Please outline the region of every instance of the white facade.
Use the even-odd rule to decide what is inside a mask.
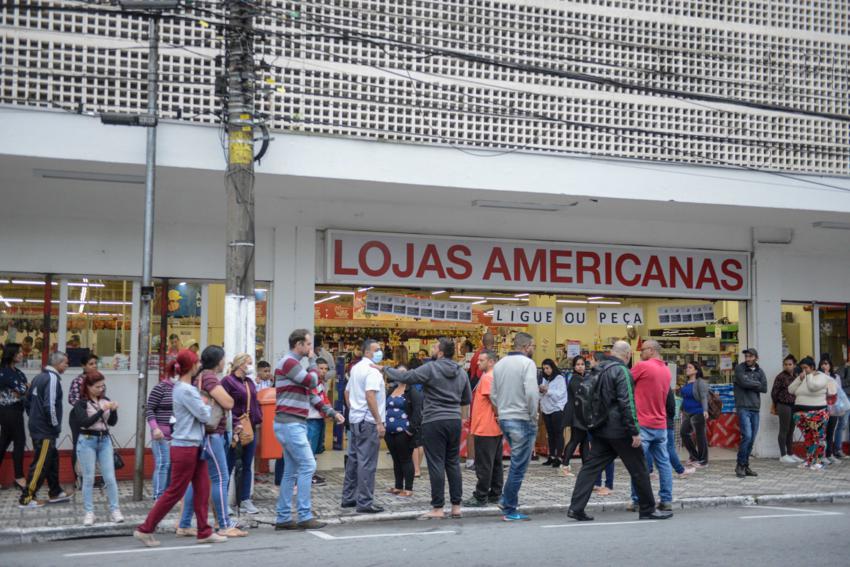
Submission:
[[[850,179],[830,177],[781,178],[769,174],[692,166],[519,154],[484,159],[451,149],[298,135],[278,135],[257,176],[257,280],[273,281],[269,358],[285,353],[287,333],[295,327],[313,327],[314,285],[324,277],[324,229],[531,240],[728,251],[751,253],[752,275],[748,322],[749,343],[759,349],[762,364],[770,379],[781,370],[780,302],[794,300],[850,303],[850,231],[814,228],[813,222],[850,222]],[[140,129],[103,126],[95,118],[50,112],[0,108],[0,129],[20,134],[0,139],[0,273],[104,275],[136,279],[140,276],[143,186],[136,184],[48,179],[35,170],[139,174],[144,161],[144,132]],[[154,277],[223,280],[225,259],[223,166],[215,128],[166,123],[160,125]],[[109,375],[109,392],[125,409],[117,431],[121,445],[129,445],[134,427],[135,373]],[[757,452],[771,456],[777,449],[766,396]],[[484,209],[472,203],[485,199],[518,209]],[[554,212],[520,210],[524,203],[553,205]]]

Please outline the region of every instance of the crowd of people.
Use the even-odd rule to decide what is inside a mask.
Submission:
[[[643,520],[671,518],[674,481],[709,465],[708,423],[712,413],[712,393],[699,365],[690,361],[684,368],[685,383],[676,387],[655,339],[639,343],[639,362],[632,364],[631,343],[618,340],[608,353],[571,359],[563,370],[551,359],[544,360],[539,371],[534,361],[535,341],[529,333],[516,333],[511,351],[501,358],[495,353],[493,335],[486,333],[467,370],[455,360],[455,340],[443,337],[404,366],[386,367],[380,343],[367,338],[346,376],[344,413],[333,408],[327,395],[327,379],[336,372],[333,355],[304,328],[289,335],[289,352],[274,366],[241,353],[228,364],[221,346],[170,352],[166,376],[149,394],[145,414],[155,463],[152,480],[153,508],[133,535],[146,546],[160,545],[153,535],[163,517],[182,501],[182,513],[176,534],[212,544],[247,535],[227,501],[232,481],[240,513],[259,514],[252,498],[254,456],[263,419],[257,392],[275,388],[274,434],[284,451],[276,463],[276,530],[312,530],[326,525],[312,514],[312,488],[325,482],[316,473],[316,455],[322,451],[326,419],[346,425],[348,441],[340,506],[364,515],[383,512],[375,497],[375,480],[382,440],[392,457],[394,482],[386,492],[401,498],[411,498],[423,455],[429,472],[431,507],[420,519],[461,518],[464,509],[498,504],[505,522],[528,520],[518,501],[524,479],[535,454],[539,420],[546,429],[547,459],[540,464],[574,476],[571,463],[577,452],[581,461],[567,515],[580,522],[594,519],[584,511],[592,493],[612,494],[614,460],[619,458],[631,478],[631,509]],[[20,507],[30,509],[71,499],[74,490],[60,486],[57,445],[63,417],[61,375],[68,369],[68,356],[53,351],[43,371],[30,382],[17,367],[22,358],[21,345],[6,344],[0,360],[0,464],[10,444]],[[815,471],[845,458],[842,449],[850,415],[850,372],[836,373],[829,355],[799,360],[789,354],[771,389],[772,413],[778,417],[780,462]],[[105,377],[97,370],[97,356],[89,355],[82,360],[83,372],[70,383],[68,397],[75,469],[82,495],[85,527],[94,524],[93,490],[97,486],[106,489],[110,522],[123,523],[115,474],[116,456],[110,431],[118,421],[118,404],[107,397]],[[769,388],[755,349],[747,348],[734,372],[734,394],[741,436],[735,471],[738,477],[758,476],[749,463],[761,416],[761,397]],[[475,470],[476,484],[465,500],[461,467],[462,423],[468,414],[467,464]],[[689,458],[682,464],[675,446],[676,393],[681,399],[680,438]],[[26,426],[30,433],[35,457],[26,476],[22,465]],[[805,459],[792,451],[795,428],[803,436]],[[502,463],[505,443],[509,448],[510,464],[505,477]],[[48,499],[36,498],[43,482],[48,481]],[[658,478],[659,494],[653,494],[651,475]],[[214,525],[208,523],[208,503],[212,502]],[[449,510],[444,499],[448,482]]]

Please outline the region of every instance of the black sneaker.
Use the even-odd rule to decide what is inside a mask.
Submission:
[[[379,513],[384,512],[384,508],[378,506],[374,505],[364,508],[357,508],[356,511],[357,513],[366,514],[375,514]]]
[[[746,476],[745,467],[742,465],[738,464],[735,469],[735,473],[738,478],[743,478]]]
[[[552,457],[549,457],[546,461],[541,463],[541,466],[551,466],[553,461]]]
[[[353,502],[342,502],[340,506],[342,508],[354,508],[357,506],[356,502],[352,501]]]
[[[484,507],[488,504],[486,500],[480,500],[474,497],[471,497],[462,503],[463,507],[477,508],[478,507]]]
[[[672,503],[668,502],[662,502],[657,506],[657,510],[667,512],[672,512],[673,508]]]
[[[745,476],[749,476],[756,477],[759,475],[755,472],[754,472],[748,465],[744,467],[744,470]]]
[[[324,528],[328,524],[313,518],[305,521],[298,522],[295,529],[302,530],[315,530]]]
[[[654,512],[647,514],[641,514],[639,517],[640,520],[664,520],[669,519],[673,517],[673,512],[654,511]]]
[[[595,519],[591,516],[590,516],[583,511],[575,511],[571,509],[568,509],[567,516],[570,518],[580,522],[585,522],[592,521]]]
[[[283,523],[276,523],[274,529],[277,531],[290,531],[299,529],[294,521]]]
[[[557,458],[553,458],[552,461],[551,466],[554,468],[560,468],[561,464],[561,460]]]
[[[499,504],[501,499],[501,495],[488,495],[487,500],[488,504],[489,503]]]
[[[326,480],[322,477],[318,475],[314,475],[311,482],[313,486],[322,486],[326,485]]]

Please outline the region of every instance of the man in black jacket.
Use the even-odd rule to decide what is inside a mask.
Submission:
[[[745,362],[738,364],[735,369],[734,388],[734,396],[741,434],[741,440],[737,457],[736,476],[740,478],[747,476],[758,476],[749,466],[749,460],[759,428],[761,402],[760,397],[762,393],[767,393],[767,381],[765,373],[758,364],[758,352],[753,348],[749,348],[743,351]]]
[[[34,498],[46,478],[49,488],[49,503],[57,503],[69,500],[73,490],[66,494],[59,482],[59,459],[56,444],[61,432],[62,414],[62,402],[63,398],[60,375],[68,368],[68,358],[66,354],[58,351],[50,354],[47,367],[33,379],[26,399],[30,433],[34,449],[34,459],[31,464],[25,488],[20,496],[19,503],[20,508],[40,508],[46,503]]]
[[[643,450],[633,392],[633,383],[631,375],[625,364],[631,359],[631,347],[626,341],[617,341],[613,346],[610,356],[605,356],[600,362],[601,370],[598,393],[607,411],[607,417],[598,427],[589,429],[592,436],[590,455],[580,471],[574,488],[567,516],[580,521],[593,521],[584,511],[592,491],[595,480],[602,470],[619,456],[628,470],[638,496],[640,513],[639,518],[660,520],[672,517],[672,513],[657,511]]]

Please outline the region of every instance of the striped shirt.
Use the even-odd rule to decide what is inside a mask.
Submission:
[[[276,407],[275,421],[279,423],[305,422],[308,416],[310,406],[314,407],[327,417],[334,417],[336,413],[330,405],[326,404],[322,398],[313,391],[320,382],[314,359],[309,360],[309,368],[305,370],[300,361],[293,353],[289,353],[280,360],[275,369]]]
[[[146,405],[145,418],[151,430],[160,429],[164,435],[165,439],[171,440],[171,425],[170,421],[173,414],[173,402],[172,398],[174,383],[171,379],[165,379],[156,384],[149,394]]]

